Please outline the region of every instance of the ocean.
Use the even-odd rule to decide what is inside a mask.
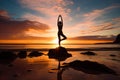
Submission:
[[[30,45],[32,44],[23,44],[19,45],[21,44],[8,45],[4,44],[6,45],[2,44],[4,45],[0,45],[0,49],[49,49],[58,47],[58,45],[50,44],[46,45],[48,44],[42,45],[44,44],[33,45],[35,44]],[[78,44],[79,45],[73,44],[72,45],[68,44],[69,45],[65,44],[67,45],[62,45],[62,47],[63,47],[71,49],[76,49],[74,48],[81,49],[89,49],[93,48],[91,49],[100,48],[120,48],[120,45],[118,44],[87,44],[89,45],[85,44],[84,45]]]

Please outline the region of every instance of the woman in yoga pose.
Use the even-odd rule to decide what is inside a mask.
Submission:
[[[59,15],[58,18],[57,22],[58,30],[58,42],[60,47],[60,43],[63,39],[64,40],[68,38],[63,34],[62,30],[63,26],[63,20],[61,15]],[[61,35],[63,38],[61,40]]]

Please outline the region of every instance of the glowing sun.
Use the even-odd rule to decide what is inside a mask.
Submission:
[[[53,45],[54,44],[58,44],[58,38],[56,38],[52,40]],[[68,42],[66,40],[62,41],[61,40],[61,45],[62,43],[65,44]]]
[[[52,43],[57,44],[58,44],[58,38],[54,38],[56,39],[52,40]]]

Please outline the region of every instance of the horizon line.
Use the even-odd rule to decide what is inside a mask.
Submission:
[[[0,45],[57,45],[59,44],[53,43],[0,43]],[[62,45],[87,45],[100,44],[112,44],[112,42],[104,42],[102,43],[62,43]]]

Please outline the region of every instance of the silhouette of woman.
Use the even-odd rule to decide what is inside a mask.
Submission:
[[[57,22],[58,30],[58,42],[60,47],[60,43],[63,39],[64,40],[68,38],[63,34],[62,30],[63,26],[63,20],[61,15],[59,15],[58,18]],[[61,35],[63,38],[61,40]],[[60,20],[61,18],[61,22]]]

